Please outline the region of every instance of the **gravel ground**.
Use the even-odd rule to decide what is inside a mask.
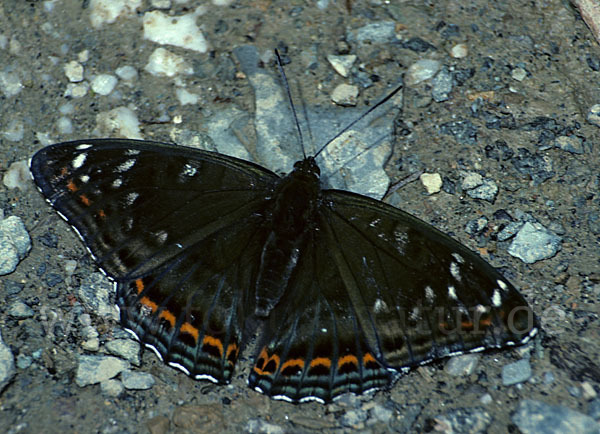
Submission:
[[[0,285],[0,432],[309,432],[313,431],[420,432],[600,432],[600,331],[598,318],[600,301],[600,160],[598,151],[600,99],[600,47],[568,1],[351,1],[139,1],[139,7],[122,13],[110,24],[96,8],[104,2],[3,0],[0,7],[0,164],[5,178],[0,193],[4,221],[0,222],[1,267],[8,267]],[[263,144],[294,135],[276,121],[263,119],[272,88],[253,81],[257,72],[278,79],[272,60],[273,47],[283,52],[286,72],[295,94],[299,86],[309,116],[351,118],[388,93],[404,77],[403,100],[363,129],[384,133],[385,170],[352,175],[380,184],[371,193],[376,196],[403,179],[417,180],[420,173],[440,174],[441,187],[418,181],[388,191],[385,199],[450,234],[486,258],[518,286],[542,321],[543,334],[528,346],[504,351],[457,357],[411,371],[389,390],[362,397],[347,396],[327,406],[315,403],[295,405],[271,400],[245,387],[253,355],[241,356],[231,386],[220,386],[194,381],[161,363],[149,350],[141,353],[114,319],[109,286],[77,237],[36,192],[22,163],[44,145],[68,140],[117,135],[219,148],[235,142],[247,145],[242,152],[270,168],[285,170],[286,159],[270,159],[278,153]],[[168,30],[153,36],[147,20],[151,11],[190,17],[189,47],[167,45]],[[172,77],[161,76],[149,66],[157,48],[166,49],[184,62],[171,65]],[[258,70],[249,70],[241,53],[256,55],[265,62]],[[315,138],[335,133],[338,123],[315,126]],[[327,55],[357,56],[353,63],[348,56],[327,61]],[[124,2],[108,0],[103,3],[113,8]],[[332,96],[347,106],[333,105]]]

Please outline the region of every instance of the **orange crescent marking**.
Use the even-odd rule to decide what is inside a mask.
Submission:
[[[280,361],[279,355],[275,354],[268,356],[268,352],[264,346],[258,358],[258,359],[263,358],[265,361],[262,368],[266,367],[271,360],[276,364],[275,371],[279,365]],[[273,372],[262,369],[255,365],[253,369],[257,374],[267,376],[271,375]]]
[[[323,357],[319,357],[312,360],[311,359],[310,366],[311,368],[320,365],[322,365],[329,369],[331,368],[331,359]]]
[[[353,365],[358,366],[358,360],[356,356],[350,354],[342,357],[338,360],[338,369],[345,364],[348,363],[355,364]]]
[[[297,359],[291,359],[287,361],[282,364],[281,368],[282,372],[285,368],[293,366],[297,366],[301,369],[303,369],[305,364],[304,360],[299,358]]]
[[[485,326],[490,326],[492,322],[490,318],[489,318],[482,320],[478,323]]]
[[[184,322],[186,323],[183,323],[180,329],[181,334],[182,333],[186,333],[192,336],[197,343],[199,332],[197,328],[192,325],[188,322]]]
[[[105,218],[106,216],[106,214],[103,209],[100,209],[98,212],[98,216],[101,218]]]
[[[211,336],[205,336],[203,340],[203,344],[209,345],[213,346],[217,348],[221,357],[222,357],[223,353],[223,345],[222,341],[217,338],[215,338]]]
[[[80,199],[85,206],[90,206],[92,202],[91,201],[86,195],[83,194],[79,196],[80,198]]]
[[[144,284],[142,280],[143,279],[137,279],[135,282],[136,288],[139,295],[143,290],[144,288]]]
[[[371,353],[366,353],[363,357],[363,364],[367,364],[368,363],[373,362],[377,363],[376,359],[374,357]]]
[[[152,312],[154,312],[157,310],[158,306],[158,305],[146,297],[142,297],[140,300],[141,303],[146,306],[150,308],[151,308]]]
[[[235,352],[236,359],[239,351],[239,349],[236,343],[232,343],[228,345],[226,353],[226,357],[229,358],[230,354],[233,352]]]
[[[72,179],[69,179],[67,183],[67,189],[72,192],[76,192],[78,189],[77,185],[74,183]]]
[[[168,310],[164,310],[160,312],[159,318],[162,318],[169,322],[171,325],[171,327],[174,327],[176,319],[174,315]]]

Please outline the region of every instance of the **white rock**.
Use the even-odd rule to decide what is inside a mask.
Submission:
[[[19,93],[23,87],[20,79],[17,73],[9,71],[0,71],[0,88],[6,97],[10,97],[15,95]]]
[[[129,65],[125,65],[120,67],[115,70],[116,75],[123,80],[127,81],[131,81],[135,80],[138,76],[138,73],[135,67]]]
[[[89,6],[91,24],[95,28],[99,28],[104,24],[110,24],[115,22],[119,18],[125,16],[135,16],[136,10],[140,8],[142,4],[142,0],[91,0]]]
[[[527,73],[523,68],[517,67],[511,72],[511,76],[514,80],[519,81],[519,82],[523,80],[527,77]]]
[[[171,16],[158,11],[152,11],[144,14],[143,22],[144,34],[144,38],[160,44],[165,44],[172,45],[204,53],[208,50],[208,45],[206,40],[196,24],[198,12],[188,14],[179,16]]]
[[[337,73],[344,77],[348,77],[350,70],[352,66],[356,60],[357,56],[355,55],[328,55],[327,59]]]
[[[450,51],[450,56],[454,58],[465,58],[468,54],[468,49],[467,45],[463,43],[460,43],[453,46]]]
[[[91,85],[92,90],[96,93],[105,96],[110,94],[114,89],[118,83],[118,79],[114,76],[110,74],[99,74],[92,80]]]
[[[421,59],[410,66],[407,72],[406,77],[406,83],[409,85],[414,85],[431,78],[440,70],[441,64],[439,61],[428,59]]]
[[[437,193],[441,190],[442,184],[442,179],[439,173],[424,173],[420,175],[420,179],[428,194],[431,195]]]
[[[83,81],[84,75],[84,67],[77,61],[73,60],[64,65],[63,69],[68,79],[71,83],[75,83]]]
[[[62,134],[71,134],[73,131],[73,125],[71,119],[65,116],[61,116],[57,121],[57,130]]]
[[[197,104],[199,99],[198,95],[190,92],[183,88],[177,88],[176,91],[176,95],[181,105],[192,104]]]
[[[17,142],[22,140],[24,136],[24,127],[22,122],[16,119],[12,119],[9,123],[6,129],[2,133],[5,139],[10,141]]]
[[[344,83],[337,86],[333,91],[331,97],[332,101],[339,105],[344,106],[355,106],[359,92],[358,86],[353,85],[349,85]]]
[[[80,98],[86,95],[89,88],[89,83],[85,82],[79,83],[68,83],[64,95],[65,97]]]
[[[3,183],[7,188],[11,189],[18,188],[21,190],[25,190],[29,186],[30,178],[28,163],[25,159],[20,161],[13,162],[5,173],[3,179]]]
[[[185,61],[183,57],[177,55],[159,46],[151,55],[145,68],[146,71],[155,76],[162,76],[173,77],[178,74],[193,74],[193,68]]]
[[[99,113],[96,118],[97,127],[96,128],[100,136],[119,136],[134,139],[143,139],[139,126],[139,122],[135,112],[127,107],[118,107],[107,112]]]

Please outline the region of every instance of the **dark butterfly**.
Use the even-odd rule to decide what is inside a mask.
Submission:
[[[41,149],[32,157],[31,170],[36,184],[53,207],[74,227],[100,267],[115,281],[122,324],[167,363],[198,379],[228,384],[245,337],[243,333],[248,317],[266,318],[262,343],[247,383],[270,397],[295,402],[314,400],[326,402],[345,392],[361,393],[391,385],[400,372],[451,355],[525,343],[538,332],[537,319],[523,297],[500,273],[464,246],[421,220],[378,200],[340,190],[321,189],[319,168],[313,156],[297,162],[292,172],[283,178],[256,164],[217,153],[154,142],[119,139],[100,139],[61,143]]]

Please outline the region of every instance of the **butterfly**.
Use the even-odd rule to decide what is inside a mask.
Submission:
[[[51,205],[76,231],[100,268],[114,281],[122,325],[166,363],[196,379],[229,384],[237,360],[248,339],[250,318],[262,319],[262,333],[248,381],[250,387],[273,398],[297,403],[309,401],[328,402],[347,391],[359,394],[391,386],[398,377],[410,369],[452,355],[523,344],[538,333],[538,320],[525,300],[509,281],[471,250],[425,222],[382,201],[346,191],[322,188],[317,153],[295,162],[293,171],[283,177],[254,163],[218,153],[157,142],[123,139],[92,139],[61,143],[42,148],[32,158],[30,167],[35,183]]]

